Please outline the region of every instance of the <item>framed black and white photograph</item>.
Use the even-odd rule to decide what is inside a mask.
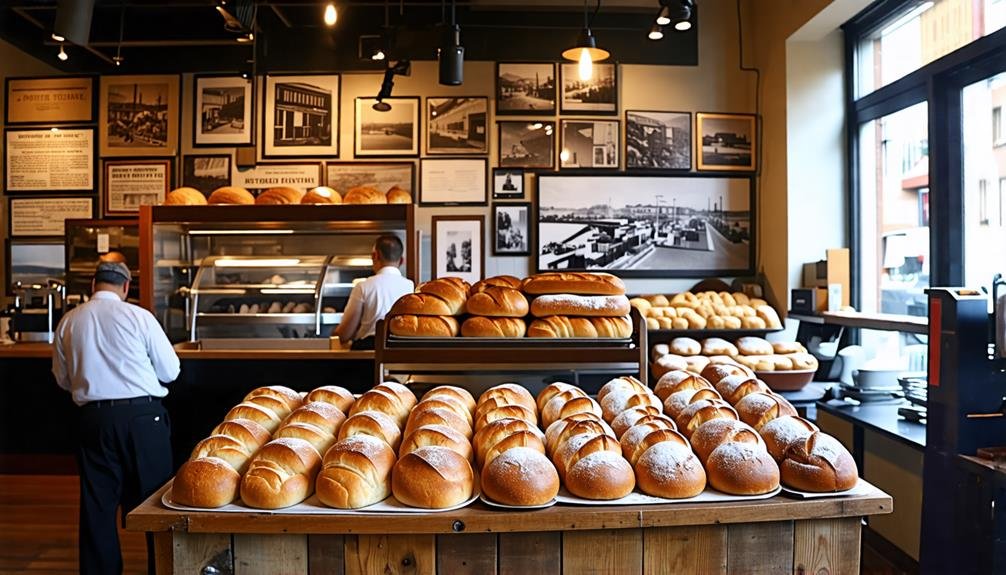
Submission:
[[[714,176],[604,175],[582,176],[543,174],[538,176],[535,263],[536,271],[606,271],[625,277],[704,277],[718,275],[743,275],[753,273],[755,248],[753,176]]]
[[[339,157],[339,109],[341,81],[340,74],[317,74],[313,75],[267,75],[264,80],[265,92],[262,123],[263,129],[263,158],[289,157]]]
[[[532,168],[550,168],[554,167],[555,143],[555,127],[553,122],[523,121],[497,121],[499,143],[498,150],[498,166],[503,167]]]
[[[420,162],[421,181],[419,203],[423,205],[485,205],[487,201],[488,158],[423,158]]]
[[[6,276],[7,295],[13,295],[11,287],[15,282],[20,282],[25,285],[31,285],[35,284],[46,285],[49,279],[63,280],[65,276],[65,266],[66,249],[63,239],[48,239],[12,240],[6,239],[7,255]]]
[[[182,178],[181,185],[199,190],[208,198],[211,193],[218,188],[231,185],[231,155],[185,155],[182,160]]]
[[[696,127],[700,144],[697,153],[697,169],[712,171],[755,171],[757,163],[757,125],[756,116],[751,114],[724,114],[699,112],[697,116]]]
[[[484,275],[485,257],[483,240],[484,236],[485,217],[481,215],[433,215],[432,220],[432,279],[450,276],[458,277],[470,283],[474,283],[482,279]]]
[[[197,75],[194,80],[194,109],[193,142],[194,146],[244,146],[253,144],[254,113],[253,83],[251,78],[245,78],[239,75],[221,76]]]
[[[386,193],[392,188],[397,187],[406,191],[415,199],[415,162],[352,162],[338,163],[330,162],[325,165],[326,185],[343,194],[355,187],[370,187]]]
[[[496,65],[496,115],[553,115],[556,109],[556,65],[552,63],[502,62]]]
[[[383,102],[392,105],[388,111],[375,110],[373,106],[377,101],[373,98],[356,98],[355,103],[355,124],[354,153],[356,157],[381,156],[415,156],[419,155],[420,113],[420,99],[416,97],[383,98]]]
[[[521,169],[503,168],[493,168],[493,199],[524,199],[524,171]]]
[[[619,168],[619,122],[615,120],[561,120],[562,137],[559,157],[561,168],[580,168],[613,169]]]
[[[692,128],[691,113],[686,112],[658,111],[626,111],[625,147],[626,169],[673,170],[691,170]]]
[[[493,204],[493,255],[502,256],[517,256],[530,255],[530,221],[531,203],[507,203],[505,204]]]
[[[613,115],[618,113],[617,65],[613,63],[602,63],[593,63],[591,74],[589,78],[582,78],[578,69],[578,64],[572,63],[564,63],[560,65],[561,71],[561,80],[560,113]]]
[[[117,156],[175,156],[178,150],[180,109],[179,100],[179,75],[141,75],[137,76],[102,76],[100,82],[99,116],[100,136],[100,155],[104,157]]]
[[[427,154],[488,154],[488,97],[427,97]]]

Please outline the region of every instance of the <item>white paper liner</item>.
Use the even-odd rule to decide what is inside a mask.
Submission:
[[[555,498],[545,504],[528,506],[520,506],[508,505],[492,501],[484,495],[480,496],[480,500],[487,505],[496,508],[521,511],[522,510],[531,510],[544,509],[552,506],[557,503],[557,499]]]
[[[695,503],[717,503],[758,500],[771,498],[780,493],[781,487],[765,494],[744,496],[740,495],[731,495],[720,492],[707,487],[703,492],[694,497],[682,499],[670,499],[651,496],[635,491],[622,498],[613,500],[593,500],[581,498],[570,494],[565,488],[561,488],[556,500],[560,503],[577,505],[596,506],[652,505],[660,504]]]
[[[784,486],[782,489],[784,494],[790,497],[801,499],[811,499],[835,497],[861,496],[871,493],[870,485],[859,479],[854,487],[844,491],[834,492],[809,492],[801,491]]]

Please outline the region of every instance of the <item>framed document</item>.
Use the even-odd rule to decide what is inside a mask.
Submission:
[[[64,224],[66,219],[89,219],[93,217],[93,199],[88,197],[44,198],[23,197],[9,199],[9,228],[11,237],[50,237],[64,236],[65,231]]]
[[[265,90],[263,117],[263,158],[292,157],[339,157],[340,116],[340,74],[321,74],[317,75],[267,75],[264,80]]]
[[[423,158],[420,163],[421,179],[419,204],[424,205],[487,205],[487,186],[488,160],[484,158],[461,159],[453,158],[435,159]]]
[[[288,187],[303,190],[307,190],[321,185],[321,164],[317,163],[290,163],[260,164],[250,169],[238,169],[233,172],[231,185],[244,188],[256,195],[258,191],[274,187]]]
[[[142,75],[138,76],[102,76],[100,83],[99,124],[102,130],[100,141],[100,153],[102,157],[111,156],[153,157],[162,156],[175,156],[178,151],[180,106],[179,101],[179,75]]]
[[[230,76],[201,76],[195,76],[194,87],[193,141],[195,147],[212,146],[244,146],[253,144],[254,114],[253,80],[238,75]]]
[[[137,213],[141,205],[157,205],[162,203],[171,186],[171,178],[173,171],[173,161],[169,159],[125,159],[121,160],[104,160],[104,177],[103,182],[104,212],[105,216],[131,215]]]
[[[43,129],[8,129],[5,134],[4,182],[7,193],[28,192],[94,191],[94,128],[67,129],[48,128]]]
[[[90,123],[94,121],[94,105],[93,90],[95,77],[89,76],[59,76],[61,77],[7,78],[5,87],[6,97],[5,116],[7,125],[26,124]]]
[[[439,216],[435,215],[432,218],[432,279],[450,276],[458,277],[473,284],[483,278],[485,269],[484,235],[485,215],[476,215]]]
[[[385,193],[394,187],[403,189],[415,198],[415,162],[364,162],[326,163],[326,185],[333,188],[343,195],[352,188],[361,186],[372,187]]]

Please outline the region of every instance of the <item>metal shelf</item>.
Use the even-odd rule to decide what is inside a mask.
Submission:
[[[314,325],[318,317],[314,312],[304,313],[264,313],[250,314],[228,313],[204,313],[195,315],[200,323],[223,325],[251,324],[260,325]],[[343,313],[321,313],[321,324],[336,324],[341,322]]]

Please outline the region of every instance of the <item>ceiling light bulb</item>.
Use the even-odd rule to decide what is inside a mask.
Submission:
[[[54,32],[51,34],[51,38],[55,41],[59,42],[63,42],[65,41],[65,37]]]
[[[587,81],[591,79],[593,70],[592,69],[592,61],[590,53],[588,49],[584,48],[581,50],[578,62],[578,76],[581,81]]]
[[[69,57],[67,53],[66,53],[63,45],[60,45],[60,50],[57,56],[60,61],[67,61]]]
[[[678,21],[674,26],[674,28],[679,31],[686,31],[692,28],[692,23],[688,20]]]
[[[324,22],[327,27],[332,27],[336,24],[338,16],[334,3],[328,3],[325,9],[324,14]]]
[[[661,26],[657,25],[653,25],[650,30],[647,37],[651,40],[661,40],[664,36],[664,34]]]
[[[385,59],[385,55],[383,51],[381,50],[376,51],[371,57],[371,59],[376,61],[380,61]]]
[[[569,160],[570,154],[568,150],[567,149],[563,149],[560,153],[560,159],[562,162],[566,162]]]
[[[664,5],[659,11],[655,21],[659,26],[665,26],[671,23],[671,20],[669,16],[669,10],[668,6]]]

